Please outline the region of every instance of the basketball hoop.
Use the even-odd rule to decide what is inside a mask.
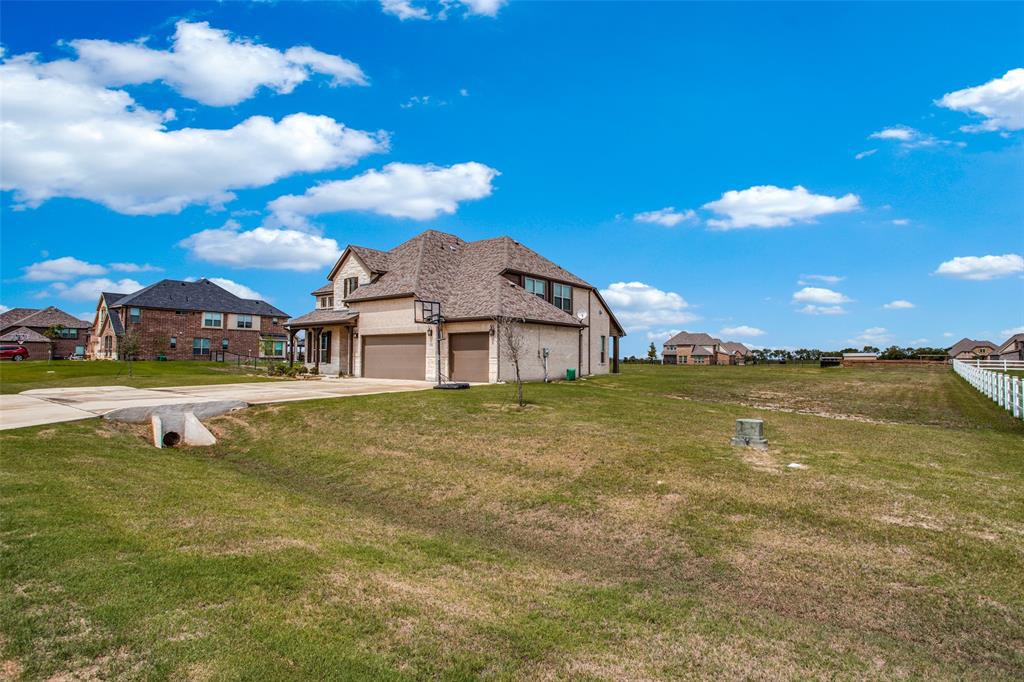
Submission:
[[[415,319],[416,323],[435,324],[439,324],[444,321],[441,312],[441,305],[438,301],[416,300],[414,305]]]

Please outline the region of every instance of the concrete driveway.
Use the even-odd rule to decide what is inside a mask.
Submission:
[[[14,395],[0,395],[0,430],[92,418],[120,408],[190,403],[218,400],[239,400],[252,404],[284,402],[430,389],[433,383],[421,381],[351,378],[325,378],[314,380],[247,383],[141,389],[123,386],[34,389]]]

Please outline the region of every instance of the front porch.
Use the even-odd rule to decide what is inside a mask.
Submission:
[[[353,356],[353,340],[355,336],[358,313],[348,310],[326,310],[316,310],[291,320],[284,325],[288,335],[288,362],[290,367],[295,364],[296,337],[301,330],[305,336],[305,356],[302,361],[312,371],[324,376],[352,376]]]

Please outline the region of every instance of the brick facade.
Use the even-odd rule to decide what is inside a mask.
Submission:
[[[151,360],[163,355],[169,360],[210,360],[217,352],[226,351],[230,358],[235,355],[263,357],[260,340],[262,334],[285,334],[284,324],[287,318],[272,318],[268,316],[253,316],[254,329],[239,329],[234,325],[236,314],[222,314],[222,328],[203,327],[204,311],[181,311],[141,308],[138,323],[131,322],[128,307],[110,311],[120,318],[127,334],[134,333],[139,334],[140,348],[138,359]],[[102,336],[115,336],[108,323],[99,336],[95,348],[100,358],[105,357]],[[195,338],[209,339],[209,352],[197,356],[192,349]],[[176,340],[173,348],[171,342],[172,336]],[[226,338],[227,346],[222,345]],[[117,347],[115,339],[113,347]]]

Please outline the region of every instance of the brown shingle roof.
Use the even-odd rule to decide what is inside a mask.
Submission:
[[[1024,343],[1024,333],[1019,333],[1011,336],[998,348],[999,352],[1003,352],[1005,350],[1009,350],[1014,342],[1019,342]]]
[[[11,330],[0,336],[0,341],[11,343],[15,343],[42,342],[49,343],[50,339],[43,335],[29,328],[23,326]],[[19,340],[19,336],[23,337]]]
[[[666,341],[664,345],[721,345],[721,341],[705,333],[693,333],[682,331]]]
[[[388,252],[376,252],[370,258],[378,258],[377,264],[368,267],[385,267],[386,271],[375,281],[361,286],[345,300],[351,302],[401,296],[414,296],[421,299],[441,302],[443,315],[449,320],[492,317],[502,315],[555,324],[579,326],[578,320],[546,301],[525,291],[501,275],[508,271],[528,273],[593,289],[585,281],[508,237],[466,242],[455,235],[429,230],[407,241]],[[350,247],[362,259],[365,249]]]
[[[71,315],[53,306],[42,309],[16,308],[6,312],[0,318],[0,330],[15,325],[40,328],[48,328],[55,325],[61,325],[66,328],[87,329],[91,327],[91,323]]]
[[[308,326],[314,324],[335,324],[345,322],[353,319],[358,316],[358,312],[347,310],[317,309],[293,319],[284,324],[287,328]]]
[[[983,340],[973,340],[968,338],[964,338],[949,348],[947,352],[950,357],[954,357],[960,353],[968,351],[972,351],[975,347],[982,346],[987,346],[993,350],[997,347],[992,342]]]
[[[390,257],[388,252],[357,246],[351,246],[349,247],[372,272],[379,273],[387,272],[390,268]]]
[[[310,293],[315,296],[326,294],[332,294],[334,290],[334,283],[329,281],[325,284],[319,288]]]
[[[721,345],[722,349],[730,353],[734,353],[739,352],[745,355],[751,353],[750,349],[743,344],[738,342],[723,342]]]

